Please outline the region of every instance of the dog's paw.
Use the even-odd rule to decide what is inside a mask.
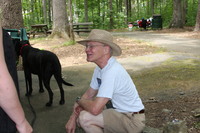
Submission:
[[[65,104],[65,101],[64,100],[60,100],[59,104],[61,105]]]
[[[39,89],[39,92],[42,93],[44,92],[44,89]]]
[[[31,96],[31,94],[30,93],[26,93],[25,96]]]
[[[46,103],[47,108],[48,107],[52,106],[52,102],[47,102],[49,103]]]

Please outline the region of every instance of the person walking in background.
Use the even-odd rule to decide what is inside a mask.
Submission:
[[[26,120],[25,115],[19,100],[16,87],[18,81],[16,81],[17,80],[15,76],[13,75],[17,76],[16,73],[16,69],[12,69],[17,67],[16,66],[16,62],[14,60],[15,58],[14,53],[14,49],[12,46],[11,38],[9,36],[4,30],[0,29],[0,133],[14,133],[18,131],[20,133],[31,133],[33,130],[28,121]],[[12,79],[16,79],[14,80],[15,84]],[[1,27],[1,22],[0,25]]]
[[[143,18],[142,19],[142,26],[144,29],[145,30],[146,30],[147,24],[147,20]]]
[[[77,42],[85,46],[85,50],[87,57],[87,62],[94,62],[97,66],[94,71],[92,79],[90,84],[90,88],[80,97],[77,97],[76,101],[73,107],[73,111],[68,121],[65,126],[68,133],[75,133],[75,129],[77,124],[87,133],[140,133],[143,129],[145,125],[145,121],[144,106],[139,95],[135,86],[130,76],[120,63],[118,63],[116,59],[112,56],[121,56],[121,49],[118,45],[113,42],[113,38],[111,34],[105,30],[93,29],[90,33],[87,39]]]

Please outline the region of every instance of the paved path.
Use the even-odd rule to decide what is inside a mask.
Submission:
[[[200,39],[192,39],[180,37],[169,35],[162,33],[157,33],[150,31],[136,31],[134,32],[119,32],[117,33],[113,32],[112,34],[115,36],[125,36],[138,40],[140,40],[148,42],[155,46],[166,48],[169,52],[161,53],[157,53],[149,55],[142,56],[136,57],[130,57],[122,59],[119,59],[119,62],[122,63],[125,68],[129,70],[136,71],[154,67],[158,66],[165,61],[169,59],[173,60],[177,60],[194,59],[200,60]]]
[[[121,35],[126,36],[139,40],[147,41],[148,42],[152,42],[154,46],[155,45],[160,46],[166,48],[171,51],[175,51],[178,52],[191,54],[200,56],[200,39],[194,39],[179,37],[174,36],[165,34],[166,33],[157,33],[149,31],[145,32],[146,31],[137,31],[135,32],[125,32],[113,33],[113,35]]]

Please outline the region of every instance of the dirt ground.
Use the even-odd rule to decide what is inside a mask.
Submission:
[[[155,128],[159,128],[163,127],[163,124],[174,119],[178,119],[186,121],[190,133],[200,133],[200,119],[195,117],[193,110],[199,107],[200,100],[199,95],[199,91],[194,91],[189,95],[182,97],[182,95],[177,96],[175,101],[172,97],[171,100],[158,101],[153,98],[148,101],[144,101],[146,109],[147,125]],[[37,47],[41,49],[49,50],[55,53],[59,57],[62,67],[74,67],[82,65],[87,63],[85,59],[84,46],[77,44],[69,46],[62,46],[66,41],[62,39],[46,39],[41,41],[36,39],[31,39],[31,43],[33,47]],[[116,58],[123,58],[131,56],[139,56],[146,55],[160,51],[164,51],[164,50],[139,41],[128,38],[122,37],[114,37],[114,41],[121,46],[123,52],[121,56]],[[191,38],[196,38],[200,39],[200,32],[192,32],[191,29],[177,30],[169,30],[165,29],[161,31],[154,31],[159,32],[165,33],[169,35],[176,36]],[[75,40],[80,40],[86,38],[82,35]],[[163,109],[174,109],[169,111],[163,111]],[[195,88],[195,90],[199,90],[199,88]]]
[[[62,39],[50,39],[46,39],[41,41],[36,39],[37,40],[31,40],[31,45],[32,43],[34,48],[35,47],[42,49],[49,50],[53,52],[58,56],[63,67],[78,65],[84,64],[87,63],[85,59],[84,47],[83,46],[78,44],[67,46],[63,46],[66,42],[66,40]],[[123,58],[131,56],[140,56],[150,54],[157,51],[158,49],[143,42],[137,41],[129,38],[119,37],[115,37],[114,40],[122,49],[122,55],[118,58]],[[166,29],[154,31],[155,32],[160,33],[164,33],[172,36],[176,36],[190,38],[200,38],[200,32],[193,32],[191,27],[187,27],[184,29]],[[76,36],[76,41],[81,40],[85,38],[85,36]]]
[[[52,39],[48,39],[46,40],[41,41],[35,40],[31,41],[32,46],[35,47],[46,50],[49,50],[53,52],[58,56],[61,63],[62,67],[73,66],[79,65],[87,63],[85,54],[84,50],[84,46],[78,44],[67,46],[63,46],[63,45],[66,41],[63,39],[56,39],[50,40]],[[118,38],[114,38],[114,41],[121,46],[123,52],[121,56],[118,58],[124,58],[130,56],[140,56],[153,53],[156,49],[157,50],[155,47],[147,45],[147,44],[127,38],[125,39],[122,37],[116,37]],[[82,36],[76,39],[77,40],[81,40],[85,38]],[[59,45],[60,43],[60,47]]]

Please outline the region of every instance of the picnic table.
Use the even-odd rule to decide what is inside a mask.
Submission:
[[[34,38],[36,34],[41,33],[45,34],[47,37],[47,33],[48,29],[47,24],[37,24],[35,25],[31,25],[31,34],[33,34],[33,38]]]
[[[73,23],[73,31],[76,32],[77,32],[78,36],[80,32],[90,32],[93,26],[93,22],[82,22],[80,23]]]
[[[93,22],[82,22],[80,23],[73,23],[73,31],[77,33],[79,35],[80,32],[90,32],[93,27]],[[53,33],[52,32],[52,30],[48,30],[47,24],[37,24],[35,25],[31,25],[31,28],[32,30],[30,34],[33,34],[33,39],[35,36],[35,34],[40,33],[41,33],[41,32],[45,34],[45,35]]]

